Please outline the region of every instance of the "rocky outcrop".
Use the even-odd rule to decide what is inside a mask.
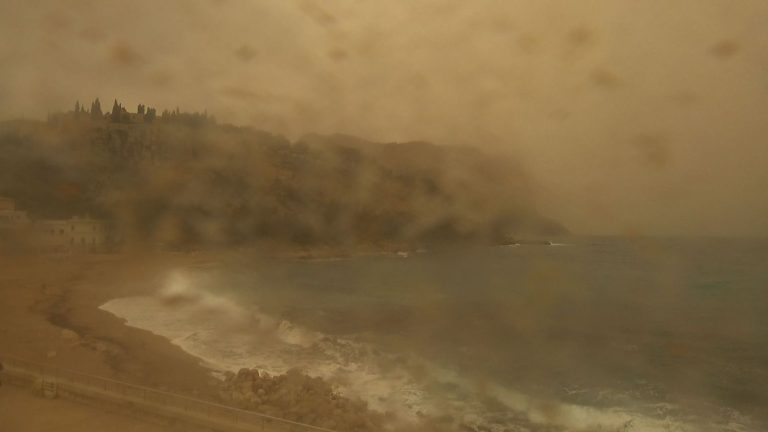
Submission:
[[[320,378],[313,378],[295,369],[289,370],[286,374],[273,376],[255,369],[242,369],[236,374],[229,372],[222,385],[221,396],[226,403],[242,408],[273,416],[326,428],[341,432],[354,431],[360,432],[381,430],[386,416],[370,410],[364,401],[347,398],[334,391],[331,385]]]

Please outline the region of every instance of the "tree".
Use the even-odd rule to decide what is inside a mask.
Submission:
[[[91,109],[91,115],[92,119],[97,120],[102,119],[103,117],[103,113],[101,107],[100,102],[98,98],[97,97],[93,103],[92,102]]]
[[[116,99],[115,99],[111,113],[111,121],[114,122],[120,122],[121,120],[122,108],[118,103]]]

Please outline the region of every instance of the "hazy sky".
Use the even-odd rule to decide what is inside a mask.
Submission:
[[[139,102],[160,108],[207,109],[221,120],[255,126],[295,137],[307,132],[343,132],[383,141],[420,139],[453,144],[470,144],[514,153],[541,186],[540,203],[544,211],[581,233],[717,234],[768,234],[768,3],[764,0],[323,0],[130,0],[0,0],[0,117],[41,116],[99,96],[108,110],[115,96],[132,108]]]

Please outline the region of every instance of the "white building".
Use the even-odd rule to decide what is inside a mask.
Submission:
[[[82,218],[74,217],[67,220],[42,220],[37,222],[35,231],[37,235],[37,243],[41,248],[54,251],[98,251],[104,247],[106,240],[106,229],[103,221],[87,218]]]
[[[101,221],[96,219],[75,217],[62,220],[41,220],[31,221],[25,212],[16,209],[15,200],[0,196],[0,242],[20,250],[35,250],[43,252],[91,252],[103,250],[105,246],[107,234],[105,224]]]

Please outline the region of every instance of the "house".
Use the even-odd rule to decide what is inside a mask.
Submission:
[[[15,202],[13,199],[5,197],[0,196],[0,211],[11,211],[15,210]]]
[[[17,210],[15,200],[5,197],[0,197],[0,242],[17,250],[34,250],[42,252],[94,252],[104,250],[107,242],[107,230],[104,222],[96,219],[75,217],[57,220],[30,220],[25,211]]]
[[[106,228],[103,222],[95,219],[74,217],[66,220],[41,220],[35,223],[36,243],[41,249],[52,251],[72,251],[91,252],[103,249],[106,242]]]
[[[0,227],[5,228],[15,228],[25,226],[30,222],[26,212],[18,210],[16,208],[14,200],[6,197],[0,197]]]

